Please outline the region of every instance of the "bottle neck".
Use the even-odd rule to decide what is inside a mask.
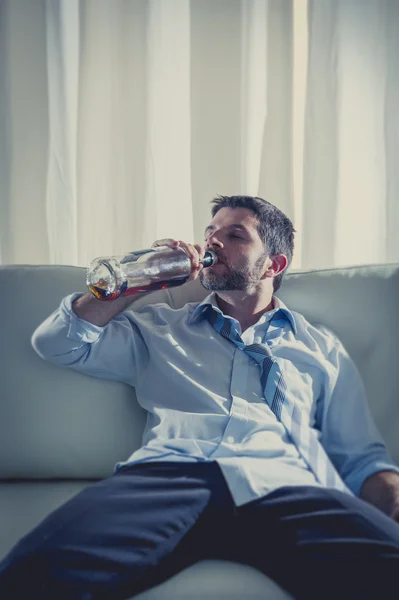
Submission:
[[[209,250],[205,252],[203,260],[200,261],[204,268],[211,266],[216,263],[218,258],[215,252]]]

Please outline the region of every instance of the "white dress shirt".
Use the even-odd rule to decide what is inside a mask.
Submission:
[[[115,471],[131,464],[149,461],[218,461],[236,505],[240,506],[285,485],[320,485],[300,454],[283,426],[266,403],[260,381],[258,364],[242,350],[216,332],[201,312],[202,304],[209,303],[220,312],[214,292],[201,303],[190,303],[177,310],[166,304],[156,304],[125,310],[102,328],[77,317],[70,305],[81,293],[75,293],[64,298],[59,307],[37,328],[32,337],[33,347],[42,358],[96,377],[121,381],[135,388],[138,402],[148,413],[141,447],[126,460],[115,465]],[[369,411],[361,378],[353,362],[336,336],[326,328],[313,326],[300,314],[289,310],[277,297],[273,296],[273,308],[241,335],[245,344],[262,343],[267,323],[280,308],[290,323],[272,353],[283,362],[286,383],[311,427],[315,429],[322,444],[348,488],[357,495],[365,479],[379,470],[399,471],[389,455]]]

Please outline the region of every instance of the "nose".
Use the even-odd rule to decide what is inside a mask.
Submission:
[[[223,244],[216,232],[211,232],[208,237],[206,243],[206,248],[216,247],[223,248]]]

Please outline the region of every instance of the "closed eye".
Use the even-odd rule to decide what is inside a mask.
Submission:
[[[235,234],[236,233],[229,233],[228,236],[230,238],[232,238],[244,240],[247,239],[243,237]],[[204,238],[204,241],[207,242],[209,236],[208,236]]]

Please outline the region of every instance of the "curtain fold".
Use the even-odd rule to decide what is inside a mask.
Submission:
[[[46,191],[46,227],[49,251],[49,263],[54,264],[78,264],[77,195],[76,168],[79,74],[79,0],[46,0],[47,66],[48,90],[49,146]]]
[[[270,0],[267,4],[267,18],[266,27],[267,35],[266,58],[267,62],[266,99],[266,117],[263,130],[262,155],[259,172],[259,184],[258,195],[267,199],[278,206],[291,220],[295,220],[293,190],[293,92],[292,88],[293,74],[293,32],[292,28],[293,14],[292,3],[278,0]]]
[[[305,131],[303,157],[303,196],[302,200],[303,220],[303,238],[301,263],[312,268],[334,265],[336,220],[337,216],[338,161],[337,100],[337,39],[337,3],[310,0],[308,8],[308,20],[309,42],[307,83],[305,113]]]
[[[399,76],[397,71],[399,4],[387,0],[101,0],[0,0],[0,264],[68,264],[86,266],[94,256],[117,254],[151,245],[155,239],[169,236],[200,243],[209,218],[209,199],[218,194],[248,194],[262,196],[283,209],[299,230],[293,268],[312,268],[399,261],[399,202],[399,174],[396,164],[399,141],[398,118]]]
[[[386,255],[386,183],[390,175],[386,170],[386,158],[384,144],[384,100],[387,72],[384,51],[386,45],[384,21],[386,12],[392,2],[364,2],[353,0],[349,3],[338,1],[337,37],[339,41],[337,57],[338,101],[338,161],[337,218],[335,224],[335,264],[345,264],[348,252],[354,263],[384,262]]]
[[[384,116],[383,124],[384,132],[386,167],[387,176],[385,193],[386,211],[386,238],[385,257],[391,261],[399,261],[399,176],[398,161],[399,139],[399,81],[398,72],[399,38],[398,34],[399,20],[399,2],[391,2],[385,7],[384,32],[384,41],[383,48],[385,53],[384,60],[386,64]]]
[[[168,237],[180,237],[184,233],[188,240],[193,240],[193,222],[191,176],[190,74],[190,0],[176,0],[172,3],[167,0],[150,0],[148,4],[147,45],[147,95],[148,99],[146,155],[146,193],[144,201],[144,238],[147,244],[157,239]]]
[[[86,266],[94,257],[121,254],[145,246],[144,227],[146,187],[146,160],[145,153],[148,134],[147,47],[148,3],[138,0],[131,2],[86,0],[80,3],[80,64],[77,154],[78,218],[79,264]]]
[[[10,99],[8,91],[10,89],[9,74],[7,67],[8,62],[9,32],[10,28],[8,7],[0,2],[0,264],[8,263],[11,256],[11,233],[9,225],[10,221],[10,208],[8,200],[11,196],[10,174],[11,166],[11,158],[12,154],[10,124],[8,116],[10,113]]]
[[[2,264],[49,262],[49,255],[45,209],[49,127],[48,116],[46,28],[44,2],[30,2],[2,0],[0,6],[0,168],[0,250]]]

